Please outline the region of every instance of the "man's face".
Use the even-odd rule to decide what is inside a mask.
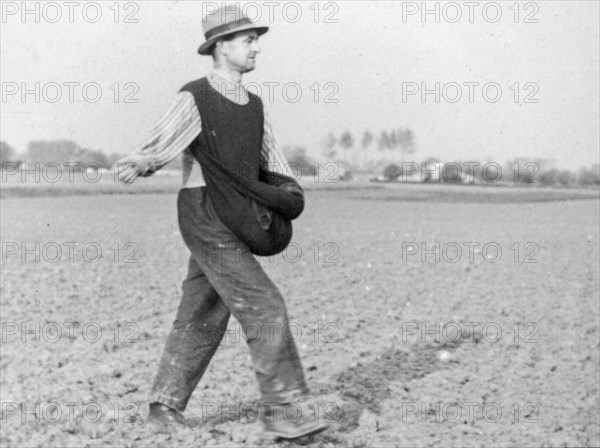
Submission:
[[[225,61],[229,67],[241,73],[245,73],[254,70],[256,62],[256,56],[260,51],[258,44],[258,33],[254,30],[237,32],[233,39],[222,42],[222,51],[225,56]]]

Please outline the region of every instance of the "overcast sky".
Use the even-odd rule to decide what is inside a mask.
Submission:
[[[282,144],[305,146],[315,155],[321,151],[323,140],[331,130],[336,135],[349,128],[357,137],[367,129],[377,134],[381,129],[410,128],[416,135],[417,152],[412,156],[416,162],[433,155],[445,160],[505,160],[516,156],[555,159],[560,165],[572,168],[599,162],[599,5],[598,1],[542,2],[521,2],[517,11],[512,2],[481,2],[470,11],[465,3],[427,2],[428,8],[440,10],[438,24],[434,13],[421,17],[421,2],[340,2],[302,3],[299,10],[285,2],[255,3],[246,10],[272,28],[260,40],[261,49],[256,70],[243,79],[261,87],[263,99]],[[166,111],[174,95],[185,82],[204,76],[211,67],[211,58],[197,55],[197,48],[203,40],[201,2],[181,1],[121,2],[116,9],[112,1],[99,3],[99,9],[89,2],[77,2],[70,21],[68,4],[27,2],[29,9],[39,8],[39,24],[35,14],[21,15],[21,2],[2,2],[1,45],[1,77],[2,85],[1,138],[23,152],[29,140],[70,138],[87,147],[126,154],[144,139],[154,122]],[[420,94],[402,95],[415,88],[434,89],[439,82],[439,103],[432,92],[423,99]],[[38,104],[33,93],[21,98],[21,88],[34,89],[38,82],[42,96]],[[54,103],[57,93],[55,82],[61,87],[62,97]],[[73,103],[69,97],[69,83],[73,83]],[[457,85],[462,89],[462,97],[456,101]],[[138,103],[125,103],[127,94]],[[298,85],[303,93],[295,103]],[[96,23],[91,23],[99,11],[102,15]],[[89,83],[85,98],[81,88]],[[274,97],[269,98],[269,84]]]

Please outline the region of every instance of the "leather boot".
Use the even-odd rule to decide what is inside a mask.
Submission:
[[[285,439],[290,440],[319,433],[327,429],[327,425],[323,421],[323,417],[319,415],[318,408],[306,402],[295,402],[291,403],[264,403],[261,419],[265,430],[265,435],[277,439]]]
[[[155,402],[150,404],[149,407],[148,423],[154,426],[161,431],[166,431],[180,429],[190,427],[184,416],[178,411],[161,403]]]

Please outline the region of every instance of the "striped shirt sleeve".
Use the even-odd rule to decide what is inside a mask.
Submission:
[[[272,128],[272,125],[269,117],[266,111],[264,111],[264,127],[261,156],[263,167],[269,170],[292,177],[295,177],[284,154],[280,147],[278,140]]]
[[[140,164],[140,175],[148,176],[165,166],[169,162],[184,151],[189,145],[201,132],[201,119],[193,95],[189,92],[180,92],[175,97],[169,109],[153,127],[149,136],[138,148],[135,152],[135,156],[141,159],[144,163]]]

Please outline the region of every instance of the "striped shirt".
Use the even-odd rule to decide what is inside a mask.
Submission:
[[[138,148],[134,153],[135,157],[139,160],[139,175],[148,176],[165,166],[169,162],[180,154],[182,158],[182,188],[192,188],[206,185],[201,167],[188,148],[189,144],[202,132],[201,118],[193,96],[190,92],[180,92],[175,97],[170,107],[164,115],[153,127],[149,136]],[[288,163],[280,148],[267,113],[264,111],[264,127],[261,156],[262,166],[272,171],[292,176]],[[208,81],[225,97],[241,105],[248,104],[248,93],[241,83],[236,83],[213,70],[208,76]]]

